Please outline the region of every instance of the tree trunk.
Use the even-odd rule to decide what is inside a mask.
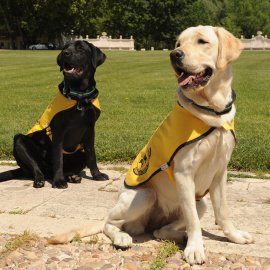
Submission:
[[[21,39],[23,43],[23,47],[25,43],[25,42],[23,33],[21,28],[20,23],[19,17],[15,18],[17,19],[17,24],[18,28],[21,38]],[[21,49],[20,47],[19,49]]]
[[[7,18],[4,10],[2,6],[1,5],[0,3],[0,12],[2,13],[4,20],[6,24],[7,30],[8,28],[10,43],[10,49],[13,49],[13,45],[12,32],[10,26],[10,25]]]

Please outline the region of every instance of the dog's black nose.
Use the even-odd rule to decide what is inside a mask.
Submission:
[[[171,59],[180,60],[184,59],[185,55],[185,53],[181,50],[173,50],[170,55]]]
[[[66,48],[63,52],[63,54],[67,57],[69,57],[71,55],[71,51],[67,49]]]

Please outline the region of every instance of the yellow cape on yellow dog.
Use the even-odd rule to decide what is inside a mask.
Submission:
[[[128,172],[125,181],[125,186],[129,188],[136,188],[147,182],[156,174],[163,170],[167,172],[173,184],[175,185],[175,181],[172,168],[170,165],[176,153],[183,147],[201,139],[210,134],[215,128],[207,125],[201,120],[182,107],[179,103],[176,103],[172,111],[157,129],[146,146],[141,151],[136,158]],[[234,136],[234,120],[229,126],[226,122],[223,126],[226,130],[231,130]]]

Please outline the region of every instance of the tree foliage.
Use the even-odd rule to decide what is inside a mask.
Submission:
[[[152,46],[156,48],[172,48],[178,34],[184,29],[190,26],[203,25],[223,26],[237,36],[243,35],[244,37],[249,38],[260,30],[265,34],[270,35],[270,0],[75,0],[71,1],[65,0],[0,0],[0,29],[7,31],[11,41],[17,35],[21,36],[25,43],[39,39],[42,36],[46,36],[50,42],[56,39],[61,39],[61,35],[68,35],[72,32],[76,35],[95,37],[105,31],[114,38],[121,35],[125,38],[129,38],[132,35],[136,41],[136,48],[144,47],[148,49]]]

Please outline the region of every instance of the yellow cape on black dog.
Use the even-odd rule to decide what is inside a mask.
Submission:
[[[192,114],[177,103],[176,103],[172,111],[162,123],[151,138],[147,145],[143,148],[134,161],[126,176],[125,182],[125,186],[129,188],[137,188],[150,180],[154,175],[163,170],[168,173],[171,181],[175,186],[175,181],[172,167],[170,166],[171,162],[178,151],[183,147],[201,139],[210,134],[215,128],[207,125],[201,120]],[[229,126],[226,122],[223,126],[225,130],[231,130],[235,138],[234,129],[234,121]]]
[[[76,106],[78,102],[75,100],[66,98],[63,94],[59,91],[55,98],[52,101],[48,106],[39,120],[34,126],[33,128],[29,130],[27,134],[28,136],[32,136],[34,132],[40,131],[46,129],[46,133],[50,138],[52,141],[52,135],[51,131],[50,124],[53,118],[56,114],[60,112]],[[98,98],[96,98],[91,101],[94,106],[98,109],[100,110],[100,106]],[[80,145],[79,144],[75,152],[80,149],[84,148]],[[64,153],[68,154],[67,152],[63,151]]]

